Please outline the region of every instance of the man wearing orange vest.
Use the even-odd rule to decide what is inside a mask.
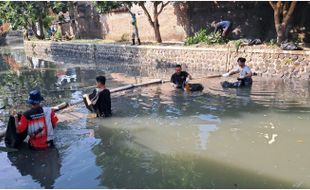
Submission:
[[[30,138],[28,143],[30,148],[38,150],[45,149],[49,147],[54,147],[53,139],[54,141],[54,129],[58,121],[58,119],[53,110],[49,107],[43,107],[39,104],[44,100],[43,98],[38,90],[34,90],[30,92],[27,103],[31,105],[31,109],[25,112],[21,117],[19,122],[17,116],[15,116],[16,129],[17,133],[22,133],[26,130]]]

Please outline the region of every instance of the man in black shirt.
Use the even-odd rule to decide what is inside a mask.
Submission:
[[[87,97],[84,96],[84,101],[88,109],[97,113],[97,117],[109,117],[112,115],[111,106],[111,99],[110,92],[107,88],[106,90],[105,84],[106,78],[103,76],[100,76],[96,77],[96,85],[97,85],[92,94],[91,94]]]
[[[176,65],[175,69],[175,73],[171,76],[171,80],[170,81],[172,86],[176,88],[184,88],[185,84],[191,79],[192,79],[191,75],[185,71],[182,71],[182,69],[181,65]]]

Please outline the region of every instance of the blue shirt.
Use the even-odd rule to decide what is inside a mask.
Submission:
[[[220,21],[222,22],[218,22],[215,27],[215,32],[219,31],[217,30],[222,30],[227,28],[231,26],[231,22],[229,21]]]

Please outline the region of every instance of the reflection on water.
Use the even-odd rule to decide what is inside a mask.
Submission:
[[[192,81],[204,84],[204,92],[190,93],[172,90],[168,84],[156,85],[113,94],[112,99],[113,118],[101,120],[93,118],[82,105],[60,113],[61,118],[66,119],[57,128],[56,150],[34,153],[29,150],[13,153],[0,153],[0,173],[8,175],[0,175],[0,187],[7,188],[11,187],[38,188],[42,187],[57,188],[257,188],[310,188],[309,141],[310,86],[308,82],[284,82],[280,80],[269,80],[255,77],[252,89],[223,89],[219,84],[222,79],[209,79]],[[1,79],[0,105],[6,106],[4,112],[15,107],[26,99],[29,88],[40,88],[46,97],[46,103],[53,105],[61,102],[79,100],[84,92],[82,87],[94,84],[96,74],[104,74],[108,77],[107,85],[111,88],[124,84],[145,81],[147,77],[167,79],[173,69],[158,67],[158,65],[146,66],[135,64],[108,63],[92,64],[73,63],[67,64],[48,62],[34,58],[25,58],[14,62],[15,54],[11,52],[10,59],[4,58],[1,63]],[[204,75],[204,71],[189,70],[197,78]],[[27,160],[27,167],[17,160]]]
[[[60,175],[61,162],[58,151],[57,149],[51,149],[47,151],[32,151],[25,148],[17,152],[7,153],[7,156],[10,161],[12,166],[16,168],[22,176],[31,176],[33,180],[39,183],[42,187],[47,188],[53,188],[55,181]]]

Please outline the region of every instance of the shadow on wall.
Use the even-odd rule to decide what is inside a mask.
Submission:
[[[271,39],[276,38],[276,33],[274,23],[274,17],[272,9],[268,2],[218,2],[212,1],[208,2],[204,1],[199,2],[195,1],[185,3],[181,2],[175,3],[174,6],[177,17],[178,24],[182,25],[188,35],[192,35],[202,28],[207,28],[212,31],[214,29],[210,27],[211,22],[214,21],[229,20],[233,22],[233,30],[232,39],[245,38],[259,38],[268,42]],[[298,2],[290,24],[290,30],[293,30],[297,33],[288,35],[290,38],[295,40],[304,36],[303,40],[305,43],[309,43],[310,31],[309,33],[310,22],[306,22],[310,15],[309,9],[310,7],[310,2]],[[293,25],[297,27],[292,28]]]
[[[98,38],[102,38],[103,31],[101,22],[100,21],[100,15],[96,12],[95,8],[91,5],[91,2],[78,2],[77,6],[75,13],[75,17],[77,21],[77,35],[76,33],[77,38],[91,39]]]
[[[190,36],[202,28],[207,28],[213,32],[213,28],[209,25],[214,21],[229,20],[233,22],[233,27],[234,31],[232,37],[233,38],[259,38],[266,39],[274,37],[275,33],[273,25],[273,16],[273,11],[268,2],[188,2],[188,12],[187,16],[189,21],[188,31]]]
[[[110,32],[109,26],[107,22],[107,18],[106,15],[100,15],[100,23],[102,23],[101,28],[102,26],[102,35],[103,39],[105,39],[107,34]]]
[[[290,33],[287,35],[292,39],[296,39],[300,42],[302,42],[306,44],[306,46],[310,47],[310,24],[309,20],[310,16],[310,3],[309,1],[307,2],[298,2],[295,9],[294,16],[291,21],[290,29],[286,32]]]
[[[187,35],[190,35],[191,33],[190,20],[188,16],[189,14],[189,3],[187,2],[175,2],[174,4],[173,2],[174,12],[175,16],[176,14],[177,20],[177,24],[181,25],[184,29]]]

